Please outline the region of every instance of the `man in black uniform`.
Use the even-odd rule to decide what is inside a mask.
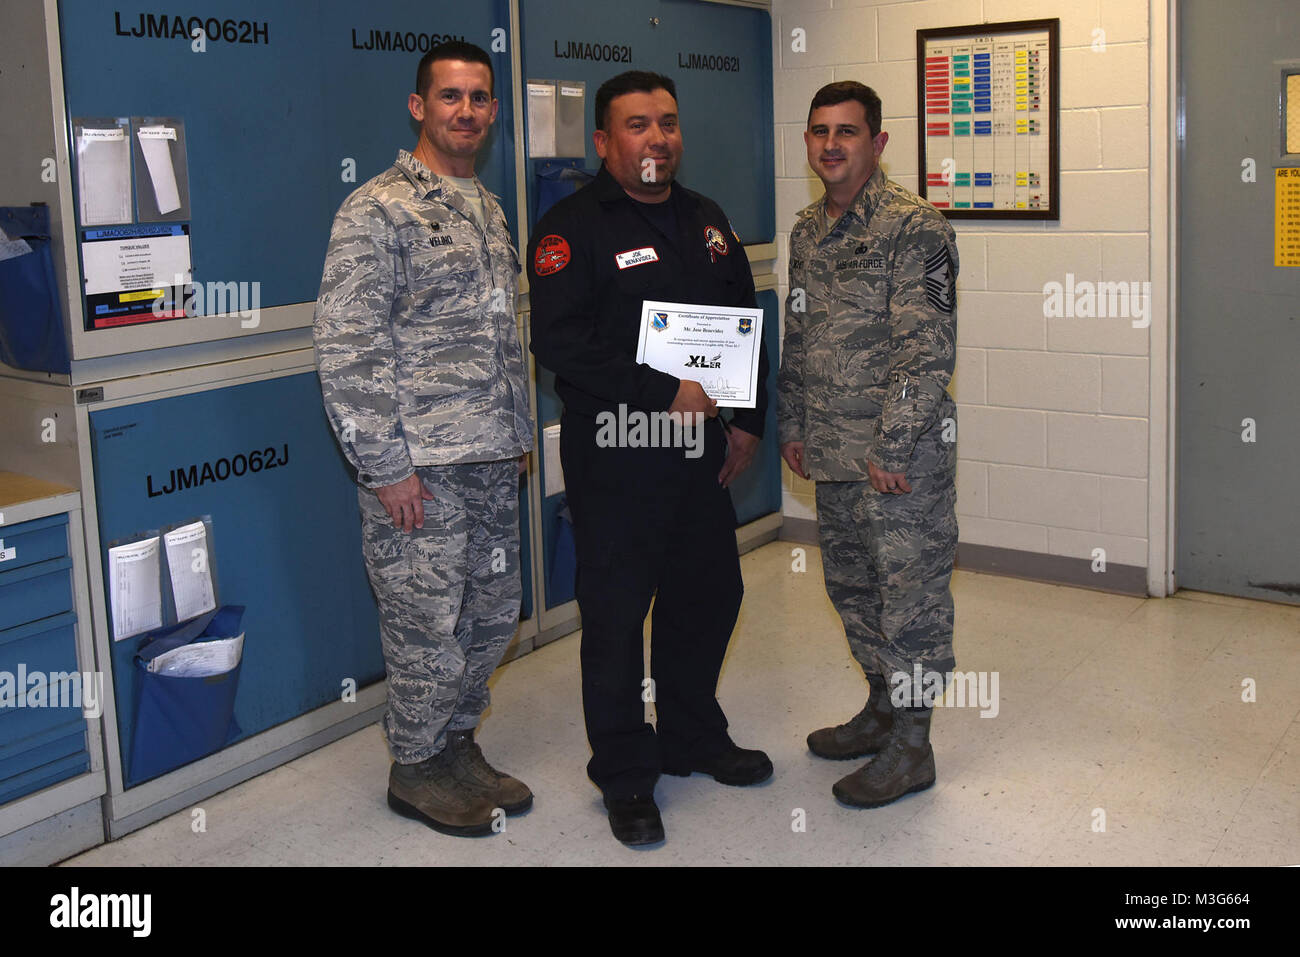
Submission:
[[[532,349],[539,363],[557,374],[556,389],[563,403],[561,455],[576,541],[584,714],[592,755],[587,772],[603,793],[614,835],[627,844],[655,843],[665,836],[653,792],[659,774],[707,773],[723,784],[748,785],[768,779],[773,767],[764,752],[740,749],[732,742],[716,694],[718,676],[743,593],[735,531],[736,517],[727,486],[752,460],[764,428],[767,362],[761,347],[757,408],[736,411],[730,427],[717,417],[717,406],[696,383],[635,362],[643,300],[755,307],[755,292],[745,251],[718,204],[672,181],[682,152],[674,82],[657,74],[633,71],[604,82],[596,94],[594,143],[603,165],[595,181],[550,209],[537,225],[529,250]],[[597,419],[620,414],[624,416],[668,411],[702,423],[702,448],[638,447],[600,440]],[[643,624],[656,592],[652,625],[652,672],[657,729],[644,721]]]

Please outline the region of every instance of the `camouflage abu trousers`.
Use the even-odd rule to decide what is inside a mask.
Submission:
[[[867,673],[883,675],[894,689],[892,676],[902,672],[911,677],[918,663],[922,671],[946,674],[954,669],[953,638],[954,608],[949,585],[958,540],[955,510],[956,442],[942,442],[943,419],[951,417],[955,423],[955,405],[945,395],[934,424],[919,437],[906,476],[912,492],[897,494],[875,492],[869,481],[816,482],[816,502],[826,591],[843,622],[852,654]]]
[[[444,750],[447,731],[474,729],[489,703],[487,682],[517,629],[521,598],[517,461],[512,459],[498,462],[422,467],[415,471],[434,498],[424,501],[424,527],[408,534],[396,527],[373,490],[359,487],[364,559],[379,606],[381,642],[387,670],[388,707],[382,723],[395,761],[404,764],[420,762]]]

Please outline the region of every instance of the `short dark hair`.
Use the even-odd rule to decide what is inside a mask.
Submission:
[[[856,81],[839,81],[824,86],[813,96],[808,115],[808,122],[810,123],[812,112],[819,107],[835,105],[851,100],[855,100],[863,105],[868,126],[873,138],[880,133],[882,118],[882,101],[873,89]]]
[[[475,44],[462,41],[452,40],[435,46],[422,56],[417,71],[415,90],[421,99],[426,99],[427,92],[432,83],[432,75],[431,64],[436,61],[455,60],[482,64],[488,67],[490,80],[490,94],[494,88],[494,72],[491,60],[487,52]]]
[[[650,93],[663,88],[676,100],[677,96],[675,84],[671,78],[660,74],[646,71],[626,71],[603,82],[595,95],[595,119],[597,128],[607,131],[610,105],[614,98],[632,92]]]

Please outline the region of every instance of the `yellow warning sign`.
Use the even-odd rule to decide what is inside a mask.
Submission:
[[[1300,267],[1300,167],[1275,169],[1275,267]]]

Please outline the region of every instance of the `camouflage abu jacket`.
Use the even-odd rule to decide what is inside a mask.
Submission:
[[[492,461],[513,457],[532,448],[532,422],[528,405],[526,368],[516,328],[515,303],[519,265],[498,200],[479,184],[485,208],[486,235],[457,189],[403,149],[394,166],[346,198],[334,219],[314,321],[315,350],[326,410],[345,455],[357,469],[360,484],[374,488],[402,481],[418,466]]]
[[[892,182],[877,168],[853,203],[827,231],[824,210],[825,197],[801,211],[790,237],[789,285],[778,387],[779,442],[804,441],[804,467],[815,480],[856,481],[868,478],[867,461],[888,472],[906,472],[918,436],[938,423],[941,411],[955,408],[945,391],[954,369],[956,338],[955,282],[959,263],[954,231],[942,214],[924,200]]]

